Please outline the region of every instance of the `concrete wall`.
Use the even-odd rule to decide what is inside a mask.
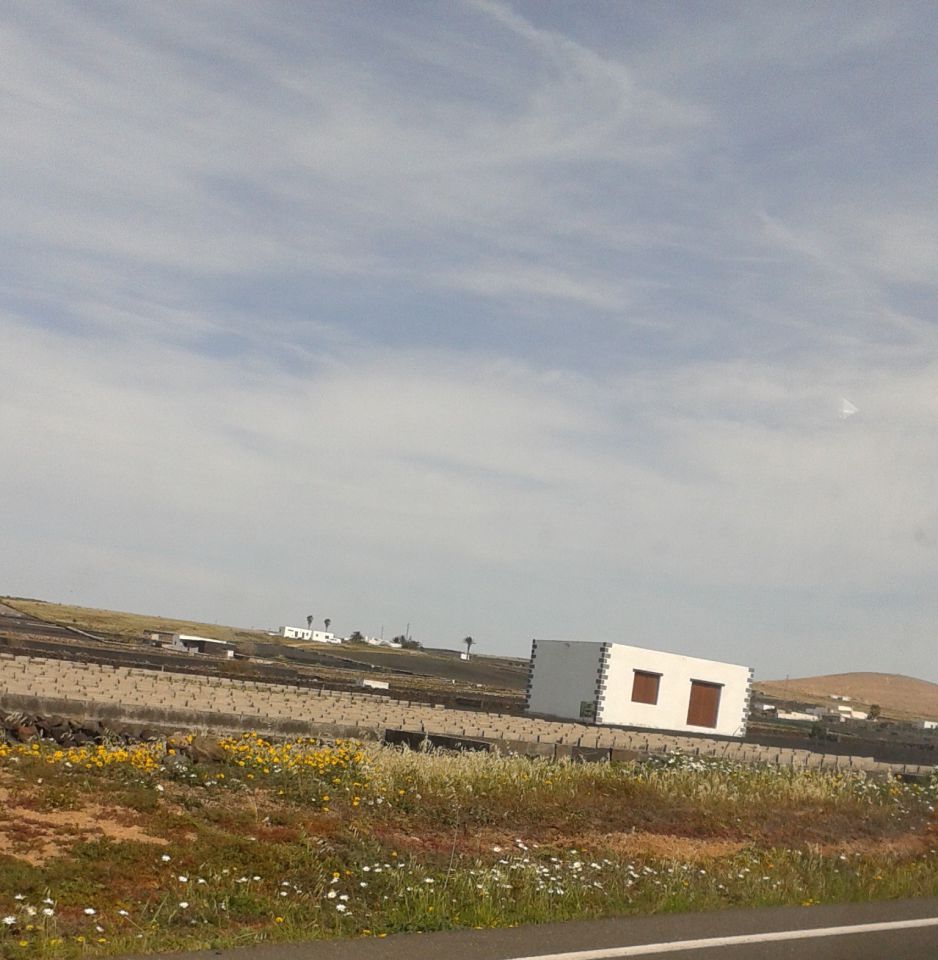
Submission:
[[[709,731],[717,735],[740,737],[745,735],[751,677],[751,672],[748,667],[619,644],[610,644],[608,650],[599,722],[668,730],[701,733]],[[722,685],[716,728],[705,728],[686,724],[692,679]],[[634,670],[660,674],[658,704],[635,703],[631,700]]]
[[[312,637],[312,630],[300,627],[284,626],[279,627],[279,635],[284,638],[305,640],[309,641]]]
[[[573,719],[581,719],[581,706],[583,702],[596,703],[603,650],[607,645],[599,642],[537,641],[532,642],[532,653],[527,708],[529,712]]]

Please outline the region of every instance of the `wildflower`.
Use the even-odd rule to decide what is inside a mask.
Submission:
[[[16,916],[7,916],[2,918],[2,923],[8,926],[13,926],[16,922]]]
[[[328,891],[327,896],[328,899],[335,899],[337,895],[336,891],[333,889]]]
[[[127,917],[129,916],[129,912],[125,909],[119,909],[117,912],[119,916]]]
[[[163,854],[160,859],[164,862],[170,862],[171,858],[168,854]]]
[[[275,918],[275,923],[280,924],[284,922],[284,918],[282,916],[278,916],[276,917]]]
[[[178,906],[182,909],[187,909],[189,905],[190,904],[186,901],[181,901],[183,902],[179,902]]]
[[[42,914],[47,917],[51,917],[54,915],[54,911],[51,907],[46,907],[42,909]]]
[[[25,900],[25,895],[21,894],[16,894],[13,899],[17,901],[21,901]]]
[[[86,907],[84,910],[85,915],[92,916],[96,915],[96,910],[92,907]]]
[[[188,877],[183,875],[179,875],[177,880],[181,883],[187,883],[188,881]]]
[[[336,910],[341,913],[347,912],[347,908],[345,904],[341,903],[336,905]]]

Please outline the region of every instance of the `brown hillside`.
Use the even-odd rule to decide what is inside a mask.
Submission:
[[[787,699],[829,700],[832,695],[846,695],[853,699],[857,708],[879,703],[885,714],[896,717],[938,719],[938,684],[902,675],[859,672],[790,679],[781,681],[759,681],[754,684],[756,690],[774,698]]]

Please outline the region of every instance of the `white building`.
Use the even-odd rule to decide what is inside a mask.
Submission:
[[[230,642],[216,639],[175,633],[169,646],[171,650],[193,654],[202,654],[223,657],[230,659],[234,657],[234,645]]]
[[[848,706],[839,704],[831,706],[815,706],[807,708],[806,712],[817,718],[835,722],[845,722],[848,720],[865,720],[868,716],[868,711],[861,710],[857,710]]]
[[[741,737],[746,731],[752,673],[749,667],[690,657],[615,643],[534,640],[532,646],[526,709],[533,713],[601,723]]]
[[[816,715],[808,712],[779,709],[776,715],[779,720],[794,721],[812,721],[817,719]]]
[[[378,647],[385,647],[395,649],[401,649],[402,645],[399,643],[381,638],[371,637],[366,636],[362,638],[366,644]]]
[[[343,640],[328,632],[289,626],[281,626],[278,631],[278,635],[284,638],[322,643],[341,644]]]

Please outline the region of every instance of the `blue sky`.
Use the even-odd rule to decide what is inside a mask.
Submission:
[[[0,17],[0,233],[4,250],[0,310],[0,589],[8,593],[262,627],[329,616],[339,631],[411,631],[423,643],[453,646],[472,633],[481,652],[526,654],[531,637],[617,640],[750,664],[763,677],[877,669],[938,680],[934,646],[938,565],[938,300],[937,35],[933,5],[474,3],[10,3]],[[842,420],[841,397],[860,411]]]

